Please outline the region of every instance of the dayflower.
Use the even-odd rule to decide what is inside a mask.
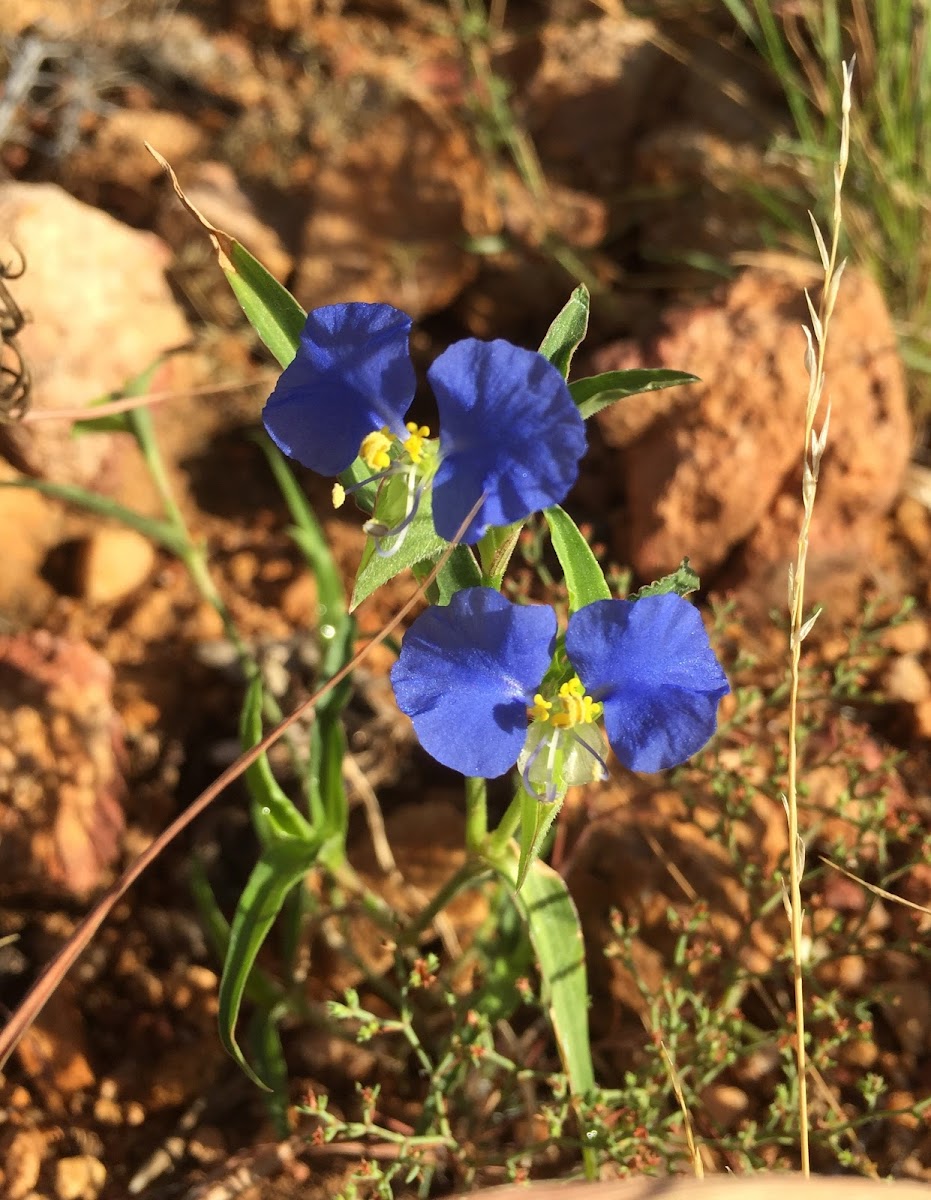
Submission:
[[[264,427],[282,451],[320,474],[339,475],[360,455],[378,479],[404,474],[409,481],[407,513],[401,524],[380,534],[398,533],[412,518],[424,488],[432,486],[433,520],[438,535],[451,541],[476,502],[485,499],[461,539],[469,544],[478,541],[488,526],[511,524],[563,499],[575,481],[585,445],[584,423],[560,373],[542,356],[499,339],[488,342],[470,338],[453,344],[435,360],[428,372],[440,416],[439,442],[429,440],[429,428],[404,422],[417,385],[409,352],[410,316],[387,304],[345,303],[317,309],[309,313],[295,358],[282,374],[263,411]]]
[[[559,799],[569,785],[605,776],[604,749],[598,722],[603,721],[609,743],[619,761],[631,770],[653,772],[681,763],[704,746],[716,729],[718,702],[730,688],[712,649],[697,609],[674,593],[632,600],[602,600],[582,608],[570,615],[563,653],[556,654],[557,617],[549,607],[515,605],[490,588],[469,588],[455,594],[447,607],[431,607],[415,620],[405,637],[391,677],[399,707],[411,718],[421,744],[435,759],[470,777],[495,777],[518,762],[526,788],[543,800]]]

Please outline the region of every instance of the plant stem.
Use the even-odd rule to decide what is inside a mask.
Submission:
[[[510,840],[520,824],[522,807],[522,788],[519,784],[514,797],[493,834],[488,838],[485,850],[485,856],[489,861],[494,862],[503,854]]]
[[[835,189],[829,250],[812,217],[825,277],[817,317],[809,299],[811,322],[806,360],[809,376],[803,452],[803,516],[799,533],[797,560],[790,574],[790,666],[789,735],[786,807],[788,819],[790,881],[789,904],[793,966],[800,1153],[803,1176],[810,1175],[804,994],[803,914],[801,888],[805,851],[799,832],[798,809],[798,764],[799,748],[798,705],[802,643],[814,620],[804,621],[804,593],[810,531],[820,466],[830,418],[830,406],[819,435],[814,428],[824,385],[827,335],[844,263],[838,263],[838,247],[842,225],[841,194],[849,154],[851,65],[843,64],[844,84],[840,151],[834,174]]]
[[[466,777],[465,784],[466,816],[465,838],[466,850],[469,855],[479,855],[484,848],[488,833],[487,822],[487,785],[485,779]]]

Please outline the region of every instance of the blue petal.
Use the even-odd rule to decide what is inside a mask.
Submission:
[[[436,760],[468,776],[495,778],[516,763],[527,736],[527,710],[551,661],[556,631],[556,615],[550,607],[515,605],[490,588],[468,588],[455,593],[447,607],[431,607],[417,618],[404,637],[400,657],[390,673],[399,708],[411,718],[420,743]]]
[[[507,525],[564,499],[577,478],[579,462],[586,448],[585,425],[558,370],[539,354],[500,340],[490,342],[468,339],[453,344],[434,363],[427,374],[439,408],[441,462],[433,486],[433,513],[438,535],[451,541],[473,506],[485,492],[488,497],[461,539],[466,543],[477,542],[487,527]]]
[[[702,748],[716,730],[718,701],[730,690],[727,679],[711,648],[698,610],[677,594],[668,594],[631,601],[612,600],[595,602],[570,616],[565,649],[587,692],[604,703],[604,722],[609,741],[619,760],[631,770],[653,772],[679,764]]]
[[[357,458],[361,441],[371,432],[387,426],[396,436],[405,437],[404,419],[414,394],[416,381],[409,353],[410,316],[387,304],[347,303],[315,309],[308,315],[295,359],[283,372],[264,409],[263,420],[270,437],[284,453],[322,475],[338,475]]]

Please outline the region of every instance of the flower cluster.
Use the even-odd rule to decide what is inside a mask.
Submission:
[[[264,409],[263,420],[269,435],[282,451],[320,474],[338,476],[360,456],[378,480],[404,474],[411,487],[405,523],[412,518],[425,487],[432,487],[433,520],[438,535],[452,541],[476,504],[483,502],[460,538],[467,543],[477,542],[489,526],[509,525],[563,499],[573,485],[586,444],[584,424],[560,372],[540,355],[499,340],[488,342],[470,338],[452,344],[427,371],[440,417],[439,443],[429,442],[429,429],[405,421],[417,385],[409,351],[411,317],[387,304],[345,303],[317,309],[308,315],[295,359],[284,371]],[[383,534],[400,533],[401,525]]]
[[[428,608],[408,630],[391,676],[399,706],[411,718],[422,745],[434,758],[470,777],[495,777],[517,764],[526,790],[545,802],[559,799],[570,785],[605,777],[608,748],[631,770],[651,772],[677,765],[704,746],[715,730],[718,702],[729,689],[696,610],[674,591],[632,600],[598,600],[571,613],[563,636],[552,608],[516,605],[490,587],[468,587],[453,594],[447,606]],[[440,355],[426,373],[440,412],[440,437],[406,418],[417,386],[409,351],[411,318],[391,305],[348,303],[317,309],[308,316],[293,362],[285,369],[263,412],[265,426],[278,447],[318,473],[340,476],[360,460],[371,474],[363,482],[403,479],[404,516],[389,528],[376,519],[366,525],[378,542],[403,532],[413,521],[429,488],[436,532],[447,541],[478,542],[489,527],[510,525],[561,501],[574,483],[586,444],[583,421],[562,374],[545,357],[502,341],[461,340]]]
[[[515,605],[490,588],[469,588],[456,593],[447,607],[432,607],[418,617],[407,633],[391,677],[400,708],[411,718],[421,744],[437,760],[469,776],[495,777],[519,762],[526,788],[546,800],[555,800],[570,784],[587,782],[604,774],[603,746],[596,722],[603,717],[607,738],[619,761],[631,770],[653,772],[679,764],[705,745],[715,730],[718,701],[730,690],[696,609],[677,594],[650,596],[634,601],[606,600],[587,605],[570,615],[563,654],[552,669],[558,620],[550,607]]]

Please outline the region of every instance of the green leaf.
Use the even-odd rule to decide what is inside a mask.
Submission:
[[[522,520],[507,526],[489,528],[478,544],[479,558],[482,565],[483,584],[499,591],[508,566],[526,521]]]
[[[585,284],[580,284],[573,292],[569,300],[551,324],[539,348],[539,353],[555,366],[566,379],[568,376],[572,358],[576,350],[583,340],[587,332],[590,307],[590,294]]]
[[[543,1000],[553,1028],[562,1065],[574,1096],[582,1096],[594,1087],[594,1075],[589,1037],[588,1016],[589,999],[583,935],[577,911],[563,879],[550,867],[537,858],[531,865],[516,899],[526,921],[542,982]],[[499,869],[512,884],[516,883],[518,868],[516,858],[512,855]]]
[[[113,393],[106,394],[91,402],[90,407],[101,406],[117,400],[140,397],[148,394],[154,374],[166,358],[160,355],[149,367],[126,383],[124,387]],[[130,412],[123,412],[104,415],[96,418],[92,417],[74,422],[71,431],[72,436],[105,432],[131,432]]]
[[[528,870],[539,857],[547,835],[562,806],[562,799],[550,804],[543,803],[529,793],[525,788],[521,788],[520,856],[515,886],[518,893],[524,884]]]
[[[301,883],[315,861],[320,849],[320,840],[307,841],[288,839],[279,841],[266,847],[251,874],[240,897],[230,931],[229,947],[219,987],[219,1036],[224,1047],[251,1080],[264,1090],[272,1090],[247,1062],[236,1039],[235,1028],[248,979],[259,951],[290,890]]]
[[[0,483],[0,488],[12,487],[32,490],[83,509],[96,515],[111,518],[137,531],[182,558],[187,550],[186,543],[174,526],[165,521],[143,516],[119,504],[110,498],[79,487],[34,479],[18,479]]]
[[[691,383],[699,382],[699,378],[691,374],[663,368],[649,369],[636,369],[608,372],[574,381],[568,386],[583,418],[587,419],[611,404],[631,396]]]
[[[453,550],[446,562],[440,570],[430,591],[430,601],[443,606],[448,605],[453,595],[464,588],[481,586],[483,582],[482,573],[469,546],[458,545]],[[414,565],[413,570],[415,576],[421,583],[428,576],[439,556]]]
[[[611,599],[611,594],[603,572],[589,545],[570,516],[560,506],[553,506],[543,511],[550,529],[552,545],[562,568],[569,595],[570,610],[574,612],[598,600]]]
[[[249,1020],[246,1040],[259,1073],[270,1085],[271,1093],[264,1097],[267,1111],[279,1138],[283,1139],[289,1135],[288,1112],[288,1071],[278,1025],[281,1018],[287,1011],[286,1005],[280,1005],[270,1010],[257,1009]]]
[[[676,571],[650,584],[644,586],[628,598],[634,600],[649,596],[675,593],[681,596],[686,596],[698,590],[700,586],[700,579],[696,572],[690,566],[688,557],[685,557]]]
[[[404,539],[399,548],[387,558],[376,552],[374,539],[370,538],[364,549],[351,600],[350,611],[354,610],[362,601],[379,587],[394,578],[404,570],[424,561],[435,561],[449,544],[435,533],[430,495],[427,491],[423,496],[416,516],[404,533]],[[387,481],[375,509],[375,518],[390,527],[403,519],[406,502],[406,481],[399,476]]]
[[[237,241],[229,239],[227,251],[229,265],[224,266],[224,273],[249,322],[263,343],[282,366],[286,368],[295,356],[306,319],[305,312],[290,293]]]
[[[314,769],[308,776],[312,813],[319,813],[321,829],[328,841],[328,849],[332,855],[331,862],[343,857],[349,818],[349,807],[342,772],[347,750],[345,733],[338,709],[322,713],[318,705],[318,718],[311,730],[310,745]],[[349,691],[344,689],[343,698],[348,699]]]
[[[267,755],[263,754],[245,770],[245,779],[253,806],[253,820],[261,842],[266,847],[283,837],[292,837],[308,842],[313,836],[313,829],[275,780]],[[262,713],[263,698],[261,679],[254,678],[247,689],[240,720],[240,738],[243,750],[250,750],[260,742],[263,736]]]
[[[230,935],[230,926],[216,899],[203,863],[195,856],[189,863],[190,886],[199,917],[211,947],[218,960],[222,962],[227,957]],[[250,1002],[266,1009],[270,1009],[285,1000],[285,993],[281,985],[256,966],[249,975],[246,983],[245,996]]]
[[[286,367],[295,356],[306,315],[292,295],[237,241],[211,223],[186,197],[173,170],[167,160],[147,142],[146,147],[166,173],[179,200],[211,240],[217,260],[252,327],[282,367]]]

